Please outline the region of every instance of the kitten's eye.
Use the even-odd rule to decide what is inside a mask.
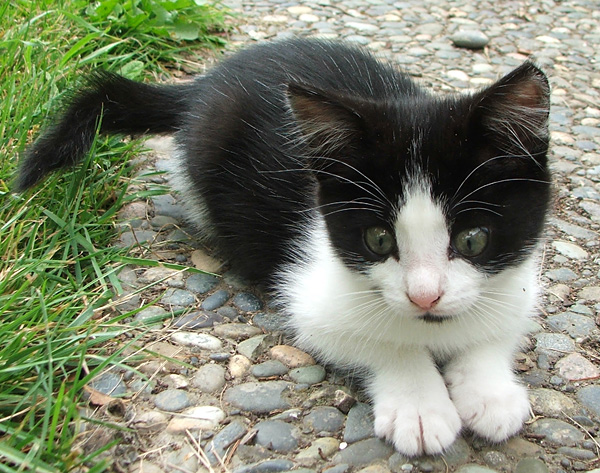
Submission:
[[[368,248],[374,253],[381,256],[385,256],[392,252],[395,246],[395,239],[390,231],[383,227],[371,227],[366,230],[364,236],[365,242]]]
[[[474,257],[479,255],[486,249],[489,238],[489,229],[482,227],[474,227],[476,228],[467,229],[462,231],[455,236],[453,240],[453,245],[456,251],[466,257]]]

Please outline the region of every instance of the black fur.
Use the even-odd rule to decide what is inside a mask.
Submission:
[[[231,57],[189,86],[152,86],[139,84],[111,75],[98,75],[70,104],[62,120],[31,147],[21,165],[17,189],[29,188],[51,170],[74,163],[88,150],[99,115],[104,113],[100,131],[112,133],[168,132],[178,130],[177,138],[185,169],[193,185],[193,194],[205,202],[218,250],[243,277],[267,280],[278,266],[294,256],[290,248],[302,236],[315,211],[322,211],[327,223],[330,239],[345,263],[359,270],[383,257],[373,254],[364,243],[363,230],[374,225],[390,227],[408,180],[414,175],[428,176],[434,194],[446,207],[447,219],[453,234],[475,226],[490,228],[490,243],[484,252],[471,260],[483,270],[494,273],[521,260],[532,248],[540,234],[548,206],[550,187],[547,167],[549,88],[544,74],[529,61],[487,89],[473,95],[439,97],[422,90],[408,76],[355,47],[333,42],[299,39],[256,45]]]

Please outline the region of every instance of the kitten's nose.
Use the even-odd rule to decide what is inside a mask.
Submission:
[[[407,294],[412,303],[424,310],[429,310],[437,304],[441,297],[441,293],[437,291],[433,292],[421,292],[413,294]]]

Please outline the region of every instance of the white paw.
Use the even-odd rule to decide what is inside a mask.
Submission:
[[[477,381],[469,380],[460,384],[449,383],[450,393],[457,410],[465,425],[477,434],[494,442],[502,442],[519,431],[529,416],[529,403],[526,389],[515,381],[511,379],[506,381],[502,384],[491,384],[481,380]]]
[[[374,414],[375,418],[374,426],[376,435],[391,441],[399,452],[409,456],[417,456],[423,454],[438,454],[442,452],[454,442],[461,428],[460,418],[453,403],[444,392],[444,398],[430,399],[426,401],[421,400],[391,399],[375,400]]]

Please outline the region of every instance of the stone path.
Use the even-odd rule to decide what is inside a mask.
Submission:
[[[126,351],[131,369],[112,369],[91,383],[90,414],[127,428],[118,445],[110,450],[115,470],[135,473],[229,471],[236,473],[261,473],[287,471],[342,473],[431,472],[457,471],[462,473],[599,471],[600,383],[599,319],[600,303],[600,10],[596,0],[534,1],[454,1],[334,0],[229,2],[242,24],[231,40],[232,46],[295,34],[342,38],[363,44],[406,69],[411,74],[442,93],[486,85],[532,55],[548,74],[552,85],[552,159],[556,183],[556,206],[549,226],[541,278],[547,289],[540,306],[539,331],[532,335],[528,350],[517,356],[519,376],[530,387],[533,415],[521,435],[501,445],[490,445],[466,433],[444,456],[407,459],[373,436],[370,408],[355,385],[318,365],[311,356],[293,348],[279,330],[278,315],[250,288],[244,286],[189,235],[176,195],[169,193],[126,205],[121,214],[124,224],[118,245],[134,245],[133,254],[217,273],[217,277],[161,267],[154,268],[129,266],[120,273],[124,293],[116,307],[121,311],[148,305],[127,322],[136,327]],[[155,150],[140,170],[140,185],[150,189],[165,187],[165,172],[170,167],[168,138],[148,141]],[[115,432],[91,424],[81,426],[81,448],[85,451],[105,444]],[[487,43],[486,49],[468,49],[474,42]]]

